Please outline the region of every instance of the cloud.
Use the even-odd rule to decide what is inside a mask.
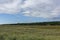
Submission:
[[[19,12],[22,13],[24,16],[32,16],[32,17],[42,17],[42,18],[54,18],[54,17],[59,17],[60,16],[60,4],[58,3],[59,2],[59,0],[0,0],[0,13],[8,13],[8,14],[15,14]],[[58,5],[57,5],[58,4]]]
[[[59,9],[60,6],[59,5],[55,5],[57,4],[56,0],[55,1],[53,0],[44,0],[46,1],[42,0],[26,0],[23,7],[24,8],[24,12],[22,13],[26,16],[30,16],[37,17],[49,18],[58,17],[60,14],[60,7]]]
[[[11,14],[16,13],[21,11],[21,7],[20,6],[22,1],[20,0],[0,0],[0,13],[11,13],[9,14],[13,13]]]

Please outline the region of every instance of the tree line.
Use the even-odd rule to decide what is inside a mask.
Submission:
[[[20,23],[10,24],[6,24],[9,25],[60,25],[60,21],[54,21],[52,22],[40,22],[28,23]]]

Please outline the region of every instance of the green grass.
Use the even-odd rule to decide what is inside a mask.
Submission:
[[[48,26],[50,25],[46,26],[34,25],[0,25],[0,40],[60,40],[60,26]]]

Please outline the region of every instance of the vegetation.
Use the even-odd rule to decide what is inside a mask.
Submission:
[[[21,23],[11,24],[7,24],[10,25],[60,25],[60,21],[54,21],[52,22],[41,22],[29,23]]]
[[[32,23],[22,24],[18,23],[20,24],[10,24],[0,25],[0,40],[60,40],[60,25],[54,25],[50,25],[51,22],[47,23],[48,22],[44,22],[43,24],[41,23],[36,23],[38,24],[34,23],[30,24]],[[56,22],[54,23],[55,24],[56,24]],[[46,23],[47,25],[44,24]],[[59,22],[58,21],[58,23],[59,23]],[[41,26],[41,24],[42,24],[42,25]],[[52,24],[53,24],[53,23],[52,23]]]

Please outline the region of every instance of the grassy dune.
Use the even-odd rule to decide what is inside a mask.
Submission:
[[[48,25],[46,26],[34,25],[0,25],[0,40],[60,40],[60,26],[52,26]]]

